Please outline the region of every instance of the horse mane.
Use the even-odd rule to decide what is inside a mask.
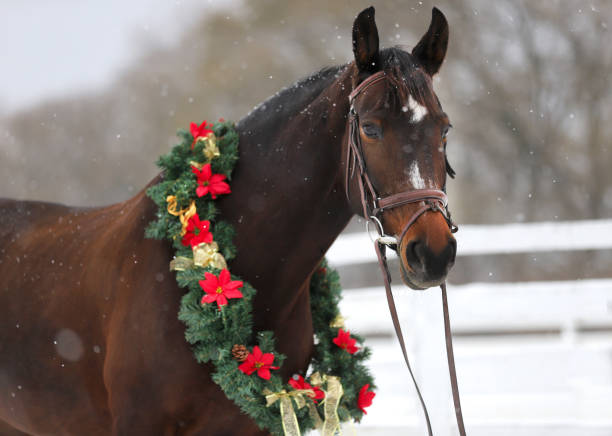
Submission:
[[[253,130],[265,129],[270,126],[275,126],[281,121],[285,121],[316,99],[339,75],[349,64],[343,64],[324,68],[313,74],[299,80],[292,85],[279,91],[258,105],[242,119],[238,122],[238,126],[247,126]],[[380,55],[381,64],[388,77],[390,84],[383,103],[398,111],[407,103],[409,94],[419,103],[427,108],[430,113],[437,114],[442,112],[440,104],[433,90],[431,78],[413,56],[399,46],[382,49]],[[260,116],[265,112],[267,116]]]
[[[238,126],[247,125],[251,128],[257,129],[277,125],[279,121],[287,119],[302,109],[306,105],[313,101],[338,77],[338,73],[347,65],[340,65],[338,66],[326,67],[317,72],[299,80],[289,87],[284,88],[267,99],[258,105],[242,119],[238,122]],[[259,116],[265,112],[268,116],[265,117]]]

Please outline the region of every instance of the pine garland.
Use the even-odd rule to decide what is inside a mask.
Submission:
[[[232,242],[234,231],[230,224],[222,220],[214,203],[215,192],[225,194],[231,192],[224,180],[231,181],[232,170],[238,158],[238,135],[232,123],[221,120],[213,124],[191,124],[191,132],[179,130],[178,135],[181,140],[169,153],[160,157],[156,164],[163,170],[163,180],[146,192],[159,208],[155,219],[146,230],[146,237],[170,240],[175,250],[175,261],[184,260],[188,266],[176,267],[176,279],[179,286],[187,290],[181,301],[178,317],[186,326],[185,338],[191,345],[196,360],[201,363],[212,362],[215,368],[212,378],[229,398],[256,422],[261,429],[266,429],[276,435],[283,435],[283,429],[279,401],[266,406],[266,393],[295,390],[275,373],[282,364],[286,357],[274,350],[274,336],[272,331],[253,332],[253,299],[257,291],[249,284],[232,275],[228,287],[240,290],[227,292],[229,300],[206,303],[202,300],[207,294],[203,282],[215,275],[221,284],[222,266],[213,262],[203,265],[194,264],[194,248],[184,243],[187,237],[205,238],[207,230],[211,232],[219,253],[229,263],[236,255],[236,249]],[[362,346],[356,351],[355,343],[362,344],[364,339],[356,335],[350,336],[343,330],[338,305],[341,295],[338,274],[323,262],[311,278],[310,291],[311,310],[315,337],[315,347],[311,365],[311,374],[303,382],[314,383],[310,377],[314,373],[339,377],[344,391],[337,410],[340,421],[360,420],[374,395],[368,388],[374,389],[373,380],[363,362],[370,356],[370,350]],[[268,366],[271,373],[268,380],[254,372],[249,375],[243,371],[249,360],[241,364],[233,357],[232,348],[237,344],[245,344],[251,358],[256,358],[256,345],[264,353],[273,353],[273,362]],[[308,407],[294,407],[300,429],[303,433],[316,426]],[[185,235],[189,208],[193,201],[194,211],[201,222],[208,220],[211,226],[202,225],[202,230]],[[210,183],[203,181],[206,163],[210,164]],[[323,400],[314,405],[320,416],[324,417]],[[325,392],[327,386],[323,382],[319,387]],[[215,298],[217,294],[209,292],[208,298]],[[208,193],[199,197],[207,188]]]

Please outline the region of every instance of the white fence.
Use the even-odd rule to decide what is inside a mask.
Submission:
[[[474,283],[458,286],[449,285],[449,299],[459,382],[468,435],[612,435],[612,265],[609,279],[513,283]],[[371,368],[380,388],[370,412],[359,427],[344,429],[348,434],[369,435],[425,434],[424,423],[397,344],[382,287],[347,289],[341,306],[349,328],[365,335],[373,351]],[[435,436],[456,435],[444,347],[440,291],[414,292],[400,284],[395,284],[394,293],[413,362],[432,420]],[[612,220],[518,224],[494,226],[462,226],[458,235],[458,256],[499,254],[612,249]],[[334,267],[377,262],[372,245],[366,234],[348,234],[340,237],[328,252],[328,258]]]

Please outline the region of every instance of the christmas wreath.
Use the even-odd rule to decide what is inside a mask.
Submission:
[[[338,306],[341,292],[338,275],[323,262],[311,278],[310,297],[315,340],[314,354],[307,374],[293,376],[286,384],[276,373],[286,357],[275,351],[273,331],[253,331],[252,304],[256,291],[252,286],[231,274],[226,263],[237,255],[233,241],[234,229],[220,217],[214,201],[218,196],[230,194],[232,171],[238,158],[238,135],[232,123],[220,120],[215,123],[191,124],[190,132],[179,130],[180,143],[167,154],[160,157],[157,163],[163,171],[164,179],[146,192],[158,207],[156,219],[147,228],[146,237],[169,240],[176,252],[169,268],[175,271],[178,285],[187,290],[181,301],[178,317],[186,326],[185,339],[191,344],[196,360],[201,363],[212,362],[215,368],[212,378],[231,399],[262,428],[277,435],[296,434],[316,427],[325,435],[335,434],[343,420],[360,420],[374,397],[373,380],[363,362],[370,356],[370,350],[362,345],[363,339],[345,330]]]

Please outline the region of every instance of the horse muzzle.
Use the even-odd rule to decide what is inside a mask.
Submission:
[[[406,285],[413,289],[422,290],[432,287],[438,286],[444,282],[455,261],[457,244],[455,239],[451,234],[447,234],[446,243],[439,247],[434,247],[428,242],[428,238],[424,237],[418,237],[402,243],[398,246],[398,254],[400,258],[400,268],[402,279]]]

